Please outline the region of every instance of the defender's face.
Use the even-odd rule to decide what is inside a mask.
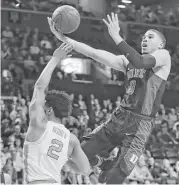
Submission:
[[[151,54],[160,48],[161,48],[162,44],[162,40],[161,39],[157,33],[151,30],[150,30],[146,32],[142,39],[141,45],[142,53],[143,54]]]

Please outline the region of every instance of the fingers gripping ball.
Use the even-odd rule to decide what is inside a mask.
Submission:
[[[68,34],[73,32],[79,27],[80,23],[80,15],[78,11],[73,7],[71,6],[65,5],[60,7],[59,7],[53,12],[52,16],[52,20],[55,24],[55,29],[60,32],[64,34]]]

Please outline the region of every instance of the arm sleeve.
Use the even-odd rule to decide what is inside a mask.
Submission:
[[[156,64],[156,60],[154,56],[150,55],[141,55],[135,50],[126,43],[127,42],[122,41],[122,42],[118,44],[118,47],[117,45],[119,51],[123,53],[122,54],[126,56],[126,57],[129,61],[131,63],[137,68],[151,68],[155,66]]]

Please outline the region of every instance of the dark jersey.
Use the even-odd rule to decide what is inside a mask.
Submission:
[[[154,73],[152,68],[148,69],[135,69],[130,63],[127,67],[126,84],[126,92],[121,103],[121,106],[130,110],[136,113],[149,116],[154,117],[161,103],[162,97],[165,89],[166,81],[162,79],[159,77]]]

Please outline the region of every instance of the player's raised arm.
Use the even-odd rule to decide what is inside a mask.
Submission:
[[[49,84],[51,77],[52,74],[55,68],[60,61],[66,57],[69,52],[71,52],[72,48],[73,47],[69,45],[64,43],[57,49],[56,49],[53,55],[53,56],[44,69],[41,74],[37,81],[36,81],[32,98],[29,109],[30,121],[30,126],[40,126],[44,127],[45,115],[44,109],[45,97],[45,91]]]
[[[123,70],[124,66],[126,66],[127,59],[123,56],[117,56],[109,52],[103,50],[95,49],[83,43],[79,42],[76,41],[61,34],[57,31],[55,30],[54,25],[51,20],[51,18],[48,18],[48,22],[51,30],[54,35],[60,40],[64,42],[68,43],[72,45],[74,50],[77,52],[82,54],[93,59],[98,62],[108,66],[114,69],[119,70]]]
[[[120,52],[126,56],[126,57],[129,61],[131,63],[137,68],[151,68],[156,66],[165,65],[165,63],[164,62],[160,63],[158,63],[158,61],[165,60],[167,54],[165,52],[161,55],[153,55],[149,54],[141,55],[134,49],[127,44],[122,38],[119,34],[120,29],[119,24],[118,18],[117,14],[112,13],[111,16],[107,15],[107,17],[108,21],[107,22],[104,18],[103,20],[107,27],[110,35],[116,44]],[[162,49],[162,46],[161,47]]]
[[[87,157],[83,151],[81,147],[80,143],[78,139],[75,135],[71,134],[71,136],[70,140],[72,148],[72,152],[70,156],[70,158],[67,163],[74,171],[80,174],[87,176],[90,174],[91,170],[90,171],[90,166],[89,161]]]

